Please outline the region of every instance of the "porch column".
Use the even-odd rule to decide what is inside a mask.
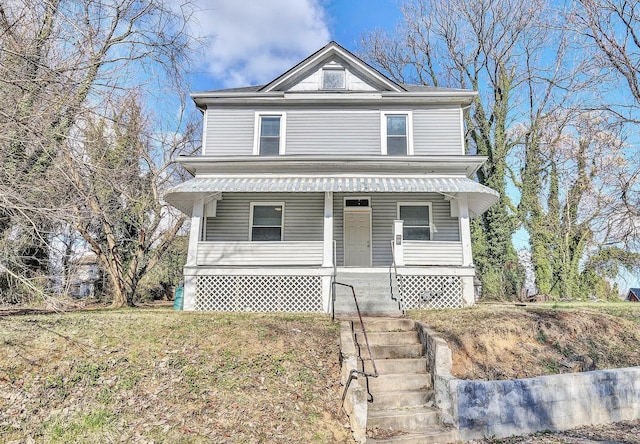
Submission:
[[[193,212],[192,213],[190,235],[188,249],[188,254],[186,264],[186,266],[197,266],[197,255],[198,245],[201,239],[203,211],[204,211],[204,198],[197,198],[194,202]]]
[[[458,210],[460,225],[460,234],[462,246],[462,266],[472,266],[473,264],[471,241],[470,226],[467,195],[462,193],[458,195]]]
[[[323,247],[323,267],[334,267],[333,248],[333,225],[334,221],[333,214],[333,192],[325,192],[324,211],[324,224]]]
[[[397,266],[405,266],[404,257],[404,250],[403,243],[404,245],[403,232],[403,220],[394,220],[393,246],[393,251],[395,252],[394,261]]]

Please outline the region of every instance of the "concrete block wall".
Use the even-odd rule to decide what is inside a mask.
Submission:
[[[515,434],[520,435],[546,430],[564,430],[585,425],[610,423],[640,418],[640,367],[555,375],[515,380],[487,381],[459,380],[451,376],[451,353],[445,341],[425,325],[416,323],[426,351],[436,391],[435,401],[446,419],[459,430],[460,437],[466,440],[487,437],[507,437]]]

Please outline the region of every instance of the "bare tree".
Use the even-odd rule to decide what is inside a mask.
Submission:
[[[594,47],[593,60],[602,68],[611,68],[619,74],[632,98],[632,103],[616,102],[616,108],[628,110],[624,117],[640,123],[637,112],[640,105],[640,2],[636,0],[579,0],[571,12],[570,23],[575,24],[577,32],[587,37]]]
[[[594,62],[595,68],[615,72],[618,76],[616,80],[608,85],[603,83],[603,100],[598,105],[617,116],[621,121],[630,124],[630,133],[637,133],[637,126],[640,122],[640,2],[636,0],[582,0],[575,2],[567,21],[575,32],[587,38],[586,49]],[[627,173],[619,177],[620,187],[618,194],[620,198],[617,212],[611,216],[617,221],[619,231],[623,232],[623,240],[627,246],[631,244],[637,248],[640,243],[640,184],[638,179],[640,175],[640,158],[637,154],[638,139],[632,140],[636,148],[630,149],[632,162]]]
[[[169,132],[162,134],[160,117],[165,113],[176,116],[186,95],[184,77],[195,42],[187,32],[190,4],[157,0],[67,0],[11,0],[0,4],[0,119],[3,129],[0,139],[0,160],[3,166],[0,176],[0,233],[4,252],[3,267],[24,282],[31,282],[34,270],[43,273],[52,268],[48,262],[52,238],[72,224],[100,257],[116,291],[115,306],[132,302],[136,279],[154,264],[153,255],[164,252],[163,242],[168,242],[182,224],[180,218],[167,225],[168,221],[150,216],[140,225],[142,239],[132,260],[121,259],[113,249],[123,232],[105,233],[109,225],[101,222],[99,211],[86,212],[100,197],[90,180],[98,176],[85,176],[79,165],[89,157],[79,154],[79,147],[91,147],[87,131],[94,122],[111,121],[110,132],[117,133],[121,124],[130,128],[132,123],[115,117],[123,115],[122,105],[131,105],[130,97],[137,96],[136,108],[139,115],[150,115],[154,120],[141,125],[138,137],[147,139],[143,146],[127,156],[131,162],[146,165],[147,190],[158,206],[163,183],[171,179],[172,172],[167,166],[168,157],[157,153],[187,147],[190,135],[180,141],[179,133],[191,131],[185,120],[175,122]],[[94,229],[101,224],[106,244],[95,243]],[[121,175],[117,180],[136,184],[137,177]],[[138,276],[126,284],[125,269]],[[17,239],[24,239],[23,253],[15,249]],[[166,214],[150,205],[149,214]],[[105,135],[104,141],[116,143],[112,135]],[[159,140],[161,134],[171,142],[168,146],[160,146],[168,140]],[[146,100],[163,96],[164,102]],[[109,184],[116,185],[115,176]]]

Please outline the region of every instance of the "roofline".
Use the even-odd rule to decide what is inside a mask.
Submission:
[[[349,104],[378,104],[382,102],[397,103],[447,103],[463,105],[470,105],[478,94],[475,90],[453,90],[447,91],[437,90],[439,91],[401,92],[286,92],[281,91],[275,92],[218,92],[214,91],[208,92],[199,92],[190,94],[198,108],[203,108],[210,104],[231,105],[266,104],[270,105],[277,104],[289,105],[298,104],[321,104],[325,105],[329,102],[336,105]]]

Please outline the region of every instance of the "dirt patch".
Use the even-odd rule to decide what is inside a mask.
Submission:
[[[452,348],[453,356],[453,375],[462,379],[494,380],[523,378],[562,373],[634,366],[640,364],[640,330],[639,325],[640,306],[620,303],[599,305],[553,304],[533,304],[521,307],[505,305],[480,305],[471,309],[421,312],[411,312],[411,316],[422,320],[443,335]]]

